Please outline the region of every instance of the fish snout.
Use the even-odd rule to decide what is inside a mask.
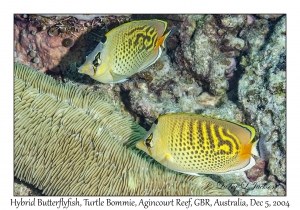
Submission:
[[[83,65],[78,68],[78,72],[84,74],[91,75],[89,76],[94,76],[94,70],[91,64],[87,61],[83,64]]]

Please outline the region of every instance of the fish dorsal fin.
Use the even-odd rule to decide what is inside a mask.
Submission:
[[[105,35],[107,38],[116,31],[120,29],[122,26],[124,28],[125,27],[131,24],[132,24],[133,20],[132,22],[128,22],[120,25],[112,29],[105,34]]]
[[[215,173],[218,174],[229,174],[243,172],[251,168],[255,165],[255,161],[253,157],[250,158],[250,159],[242,161],[241,163],[240,161],[240,164],[232,168],[231,169],[231,170],[226,172],[220,173]]]
[[[161,37],[166,29],[167,27],[167,22],[161,20],[155,19],[151,19],[153,20],[138,20],[125,23],[111,30],[105,34],[105,36],[109,36],[112,33],[119,29],[119,27],[126,27],[130,25],[136,25],[143,24],[156,28],[158,35],[158,37]]]
[[[250,132],[251,135],[250,138],[252,142],[254,138],[256,133],[255,129],[253,127],[243,124],[231,121],[229,122],[231,122],[242,127],[246,129]]]
[[[155,28],[157,31],[158,38],[162,37],[167,27],[167,22],[161,20],[155,19],[151,20],[145,21],[145,24],[149,25],[151,27]]]

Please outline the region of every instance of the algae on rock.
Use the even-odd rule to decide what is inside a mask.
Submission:
[[[271,155],[268,166],[269,173],[276,176],[279,181],[286,182],[286,69],[285,64],[286,50],[286,17],[284,16],[278,18],[275,26],[268,38],[264,44],[260,41],[262,36],[266,37],[266,32],[261,32],[261,36],[257,36],[250,33],[245,38],[253,45],[250,45],[250,54],[245,57],[248,63],[244,66],[245,70],[245,73],[239,81],[238,93],[239,101],[247,118],[248,123],[257,128],[258,136],[262,136],[264,133],[268,135],[266,146]],[[254,23],[259,25],[263,22],[267,22],[268,21],[263,19]]]
[[[193,33],[186,33],[184,26],[182,26],[180,36],[182,44],[180,49],[176,51],[177,58],[177,62],[182,70],[186,70],[195,74],[195,77],[202,83],[208,83],[210,93],[216,96],[223,96],[228,89],[228,80],[227,75],[231,75],[235,68],[235,58],[244,47],[245,43],[243,39],[237,37],[237,30],[244,25],[246,18],[242,15],[206,15],[195,18],[191,18],[192,16],[187,17],[186,21],[188,25],[195,25]]]

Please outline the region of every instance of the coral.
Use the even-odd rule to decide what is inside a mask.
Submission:
[[[218,107],[207,109],[204,110],[200,113],[207,116],[215,117],[214,118],[222,119],[230,121],[241,122],[241,123],[245,121],[245,118],[243,112],[238,108],[236,104],[229,100],[226,100]]]
[[[74,39],[70,38],[72,37],[68,37],[62,40],[62,45],[65,47],[69,48],[73,46],[74,44]]]
[[[32,70],[25,66],[15,63],[15,77],[22,80],[26,82],[27,85],[30,85],[42,93],[47,93],[53,95],[59,99],[69,104],[70,106],[85,110],[85,113],[89,115],[92,119],[102,125],[109,121],[113,121],[105,126],[109,131],[112,136],[119,140],[123,143],[126,143],[124,139],[130,139],[133,141],[140,140],[141,136],[139,135],[146,133],[136,123],[130,120],[129,116],[120,116],[119,113],[114,113],[121,110],[108,101],[111,101],[107,95],[101,95],[97,94],[77,88],[69,84],[64,84],[57,81],[49,78],[45,75],[37,73],[32,73]],[[115,125],[114,121],[118,121],[120,128],[124,128],[124,133],[121,134],[119,131],[115,131],[112,129]]]
[[[239,36],[243,39],[245,39],[248,44],[247,54],[249,58],[254,59],[254,56],[255,58],[257,52],[260,51],[260,50],[264,43],[270,29],[269,28],[269,23],[267,20],[263,19],[253,20],[251,17],[251,24],[247,27],[243,28],[239,33]],[[244,63],[245,62],[248,60],[244,58],[245,59]],[[248,65],[245,63],[244,66]]]
[[[48,195],[230,195],[229,191],[225,189],[219,189],[216,183],[209,178],[204,176],[197,177],[181,174],[170,170],[142,156],[142,155],[129,145],[135,142],[145,134],[145,130],[139,126],[127,117],[121,114],[117,107],[105,96],[82,90],[69,84],[60,83],[45,75],[41,74],[30,68],[19,64],[15,64],[15,71],[14,108],[15,112],[14,123],[15,127],[14,140],[14,166],[15,176],[36,186]]]
[[[32,50],[29,52],[29,56],[34,57],[36,56],[36,51]]]
[[[38,196],[42,195],[42,192],[36,189],[32,186],[29,184],[24,183],[20,181],[17,179],[15,179],[14,182],[14,196]]]
[[[239,27],[243,27],[245,23],[245,18],[247,18],[243,15],[221,15],[220,22],[222,27],[230,29],[238,28]]]
[[[254,182],[255,181],[260,177],[264,176],[264,171],[266,163],[267,162],[262,159],[258,158],[256,158],[256,165],[247,171],[247,176],[250,182]]]
[[[247,192],[246,195],[260,195],[265,196],[263,195],[269,196],[273,196],[277,195],[282,196],[286,196],[285,189],[283,186],[279,185],[278,186],[273,182],[270,182],[262,184],[259,186],[258,184],[257,188],[255,184],[253,184],[252,186],[248,186],[253,188]],[[261,186],[263,187],[260,187]]]
[[[215,96],[207,92],[203,92],[203,88],[199,84],[192,76],[191,74],[180,73],[177,65],[171,62],[169,57],[164,52],[161,57],[153,66],[149,67],[146,71],[135,76],[130,80],[122,84],[121,85],[121,89],[129,93],[130,100],[129,109],[135,113],[146,118],[146,123],[150,124],[161,114],[175,112],[200,112],[208,108],[216,108],[227,97]],[[150,79],[148,75],[151,75]]]
[[[208,86],[209,92],[215,96],[223,96],[228,89],[228,83],[227,79],[231,78],[236,65],[235,57],[238,56],[240,51],[244,50],[245,44],[243,39],[237,37],[237,30],[244,25],[246,20],[245,16],[235,15],[216,16],[210,15],[200,16],[192,18],[189,16],[183,18],[184,23],[180,29],[180,34],[181,48],[177,48],[176,55],[176,60],[181,70],[185,70],[194,73],[196,80],[200,82],[203,86]],[[186,30],[185,25],[192,26],[189,30]]]
[[[128,16],[130,15],[121,14],[123,15],[112,14],[114,15],[107,15],[103,14],[99,15],[93,14],[67,14],[69,15],[63,14],[57,14],[53,15],[49,14],[41,14],[41,16],[48,17],[55,17],[57,19],[62,19],[68,17],[75,17],[77,19],[81,20],[90,21],[98,17],[101,18],[103,18],[109,16],[115,16],[119,17]]]
[[[276,20],[278,18],[282,16],[282,14],[258,14],[259,17],[266,19]]]
[[[197,98],[202,91],[202,87],[199,86],[197,82],[191,79],[191,75],[186,74],[181,75],[177,68],[177,66],[172,64],[169,57],[164,52],[160,59],[153,65],[149,67],[146,71],[136,75],[129,81],[121,84],[121,89],[129,93],[130,101],[129,108],[139,115],[144,116],[147,120],[148,124],[150,124],[156,119],[158,115],[165,113],[172,112],[192,111],[205,107],[201,105],[197,105]]]
[[[240,103],[247,118],[247,122],[257,128],[259,137],[266,133],[268,135],[265,144],[268,151],[270,152],[271,156],[267,167],[271,175],[275,175],[278,180],[285,182],[286,180],[286,93],[286,69],[285,64],[286,50],[286,29],[285,25],[286,17],[284,16],[276,20],[277,22],[266,42],[261,41],[262,37],[267,38],[266,34],[269,30],[267,26],[267,20],[262,19],[254,22],[253,27],[258,28],[244,36],[250,44],[250,53],[244,59],[248,61],[243,64],[245,73],[239,81],[238,95]],[[265,24],[263,28],[261,24]]]
[[[55,36],[59,35],[59,29],[55,27],[53,27],[48,30],[48,35],[51,36]]]
[[[219,187],[227,188],[232,194],[232,195],[236,195],[240,196],[241,195],[245,195],[248,189],[244,186],[247,184],[251,184],[245,174],[246,173],[237,173],[235,174],[225,174],[220,176],[214,175],[209,175],[212,179],[218,182]]]
[[[32,62],[38,64],[40,61],[41,60],[37,57],[36,57],[34,58],[33,58]]]
[[[76,17],[69,15],[64,15],[58,18],[52,15],[22,15],[15,15],[14,30],[14,46],[15,56],[14,61],[19,62],[25,65],[30,66],[36,69],[46,69],[47,73],[61,76],[62,72],[69,69],[75,61],[79,67],[84,61],[85,56],[91,52],[96,46],[106,31],[106,28],[114,27],[116,23],[120,24],[129,20],[130,16],[126,15],[122,16],[116,16],[82,15],[77,15]],[[38,58],[39,56],[39,63],[32,62],[32,58],[28,55],[30,51],[35,51]],[[71,41],[74,45],[70,52]],[[76,19],[80,17],[84,19]]]

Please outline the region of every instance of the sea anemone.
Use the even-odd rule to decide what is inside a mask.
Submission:
[[[63,38],[62,44],[63,46],[69,48],[73,46],[75,42],[73,38],[69,37],[64,39]]]

